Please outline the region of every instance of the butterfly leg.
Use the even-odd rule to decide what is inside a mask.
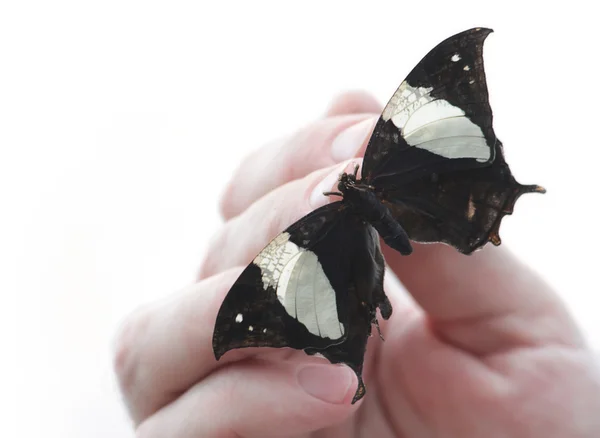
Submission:
[[[383,277],[381,283],[380,283],[375,291],[374,290],[373,297],[374,305],[372,306],[371,315],[371,324],[374,324],[377,329],[380,338],[383,342],[385,340],[382,334],[378,320],[376,312],[378,307],[382,316],[384,320],[388,320],[392,313],[392,307],[390,302],[384,291],[383,286]]]
[[[379,240],[377,239],[373,255],[375,264],[377,268],[374,274],[375,282],[373,286],[372,301],[374,311],[379,308],[382,318],[385,320],[389,319],[392,313],[392,306],[384,290],[385,260],[380,247]]]
[[[323,195],[326,196],[339,196],[343,197],[343,194],[341,192],[337,192],[337,191],[335,192],[323,192]]]
[[[376,316],[374,316],[373,319],[372,323],[376,326],[379,336],[382,341],[386,341],[385,340],[381,332],[380,326],[378,320]]]
[[[383,285],[385,270],[385,261],[379,243],[379,238],[375,235],[371,256],[373,260],[375,268],[370,276],[373,280],[370,286],[371,293],[367,299],[368,303],[362,302],[363,306],[368,308],[370,324],[369,327],[369,336],[371,332],[371,324],[376,326],[380,339],[384,340],[377,317],[377,308],[379,308],[382,316],[386,321],[391,316],[392,310],[392,306],[383,289]]]

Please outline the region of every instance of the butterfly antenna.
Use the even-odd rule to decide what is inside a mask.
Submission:
[[[374,318],[374,323],[377,329],[379,336],[382,341],[386,341],[385,340],[381,332],[379,323],[377,319],[378,318]]]

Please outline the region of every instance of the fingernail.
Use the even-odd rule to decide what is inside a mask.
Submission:
[[[354,374],[348,367],[337,365],[308,365],[300,369],[297,375],[297,380],[299,384],[308,394],[325,402],[339,404],[344,403],[347,398],[354,380]]]
[[[367,136],[371,134],[374,126],[375,120],[374,118],[369,118],[351,126],[339,133],[332,143],[331,148],[331,153],[334,160],[339,161],[343,161],[349,159],[354,158],[361,147],[367,141]]]
[[[310,204],[313,209],[326,205],[329,201],[329,197],[323,195],[324,192],[337,190],[337,183],[339,179],[340,174],[344,172],[348,164],[346,163],[342,166],[338,166],[330,173],[319,183],[315,187],[312,192],[309,200]]]

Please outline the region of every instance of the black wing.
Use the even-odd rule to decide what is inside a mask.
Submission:
[[[305,350],[309,354],[320,353],[332,363],[345,363],[358,375],[359,383],[353,402],[361,398],[365,391],[361,376],[366,345],[375,317],[375,309],[379,306],[383,317],[387,319],[391,313],[391,306],[383,290],[384,261],[379,246],[379,237],[374,229],[346,210],[342,203],[336,202],[314,211],[291,226],[273,240],[244,271],[229,291],[218,313],[213,338],[213,350],[217,359],[231,349],[250,347],[288,347]]]
[[[501,142],[497,141],[495,150],[496,158],[489,167],[437,174],[417,179],[405,184],[400,189],[385,189],[379,196],[407,233],[411,240],[419,242],[441,242],[451,245],[464,254],[469,254],[485,245],[488,241],[497,246],[501,243],[499,229],[503,216],[512,214],[515,202],[522,194],[532,192],[545,193],[544,188],[534,185],[521,185],[513,177],[504,159]]]
[[[379,197],[406,231],[411,240],[422,242],[443,242],[453,246],[463,253],[469,254],[490,241],[496,245],[500,245],[499,228],[503,216],[512,213],[515,202],[522,193],[545,191],[536,185],[523,186],[514,179],[504,158],[502,144],[494,134],[483,62],[483,44],[492,29],[476,28],[455,35],[442,42],[425,56],[402,83],[384,110],[374,130],[365,155],[362,173],[367,183],[374,186]]]
[[[496,139],[492,126],[492,113],[489,103],[483,61],[483,42],[492,29],[476,28],[455,35],[445,40],[429,52],[417,65],[402,83],[386,106],[375,128],[366,151],[362,171],[363,179],[376,186],[379,180],[391,177],[398,183],[429,173],[485,166],[493,161]]]

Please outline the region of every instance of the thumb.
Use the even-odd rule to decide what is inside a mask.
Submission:
[[[252,360],[222,368],[194,386],[179,398],[142,422],[137,431],[137,438],[146,438],[170,436],[176,438],[189,438],[201,436],[265,437],[287,435],[301,435],[339,423],[350,415],[358,406],[350,404],[357,386],[357,378],[350,368],[344,366],[318,363],[270,362]]]

